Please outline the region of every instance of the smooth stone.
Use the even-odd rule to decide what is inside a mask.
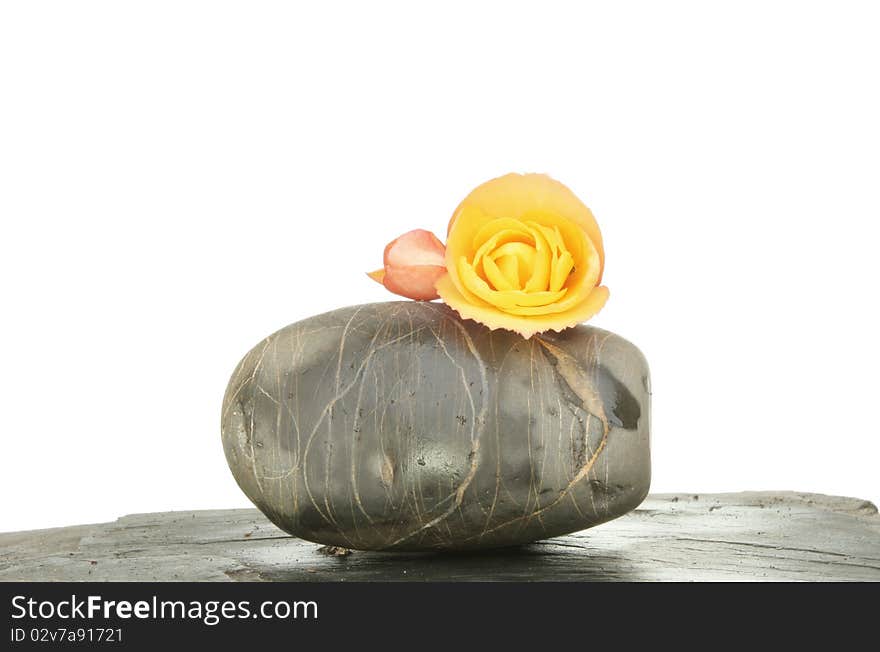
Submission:
[[[634,345],[610,332],[587,326],[537,335],[528,340],[506,330],[492,330],[463,318],[443,304],[406,301],[354,306],[315,316],[285,327],[257,344],[241,361],[232,376],[223,403],[222,438],[228,463],[238,484],[253,503],[278,527],[303,539],[342,548],[376,550],[458,550],[516,545],[585,529],[629,512],[646,497],[650,481],[650,383],[647,361]]]

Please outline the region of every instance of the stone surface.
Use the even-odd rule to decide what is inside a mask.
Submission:
[[[707,495],[653,495],[627,515],[593,529],[524,546],[469,553],[354,552],[344,556],[327,555],[315,544],[285,535],[255,509],[162,513],[126,516],[113,523],[17,533],[0,534],[0,581],[451,581],[487,580],[494,581],[738,581],[742,580],[827,581],[880,581],[880,518],[875,507],[865,500],[786,492]]]
[[[526,339],[505,330],[490,331],[478,323],[462,319],[443,304],[406,301],[355,306],[310,318],[277,331],[250,351],[232,375],[223,405],[222,438],[229,466],[243,491],[279,528],[302,538],[330,545],[369,550],[409,550],[472,549],[520,544],[580,530],[622,515],[637,506],[648,492],[650,477],[649,440],[649,381],[647,363],[636,347],[612,333],[585,326]]]

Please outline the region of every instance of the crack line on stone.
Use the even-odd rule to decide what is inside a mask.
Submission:
[[[500,524],[481,534],[467,539],[482,538],[484,535],[521,521],[525,518],[530,519],[554,507],[567,497],[572,488],[587,476],[607,444],[610,427],[601,401],[576,365],[577,361],[570,355],[561,349],[538,337],[538,341],[556,360],[555,368],[560,377],[583,402],[588,412],[600,419],[603,427],[603,434],[602,439],[593,454],[579,470],[553,501],[530,514],[525,517],[519,517]],[[585,442],[589,436],[589,428],[585,427]]]
[[[461,505],[465,492],[475,477],[479,463],[480,436],[484,431],[488,399],[488,381],[485,364],[477,350],[475,344],[465,328],[454,319],[450,319],[444,314],[444,318],[454,325],[461,333],[469,350],[477,362],[480,373],[483,398],[479,417],[474,416],[471,431],[470,467],[467,475],[454,493],[455,501],[444,512],[411,532],[400,537],[391,543],[387,548],[392,548],[426,530],[437,525],[447,518]],[[470,398],[473,415],[476,411],[471,393],[463,369],[459,366],[462,376],[462,380]],[[479,421],[480,433],[475,432]],[[435,337],[440,341],[438,334],[434,333]],[[439,312],[436,308],[432,308],[435,312]]]

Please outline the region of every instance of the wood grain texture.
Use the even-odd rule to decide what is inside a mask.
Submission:
[[[318,545],[286,535],[255,509],[180,512],[129,515],[111,523],[26,532],[0,534],[0,580],[7,581],[184,581],[472,581],[476,580],[581,581],[735,581],[739,580],[880,581],[880,518],[874,505],[863,500],[814,494],[749,492],[711,495],[651,495],[639,508],[616,520],[582,532],[515,548],[468,553],[355,552],[344,556],[323,554]]]

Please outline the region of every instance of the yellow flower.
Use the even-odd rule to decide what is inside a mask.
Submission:
[[[462,316],[482,323],[492,329],[502,328],[517,332],[526,338],[547,330],[559,331],[591,318],[605,305],[609,290],[600,284],[605,263],[601,233],[592,213],[567,187],[543,174],[510,174],[484,183],[469,194],[457,208],[449,224],[445,255],[447,273],[436,282],[436,290],[442,299]]]

